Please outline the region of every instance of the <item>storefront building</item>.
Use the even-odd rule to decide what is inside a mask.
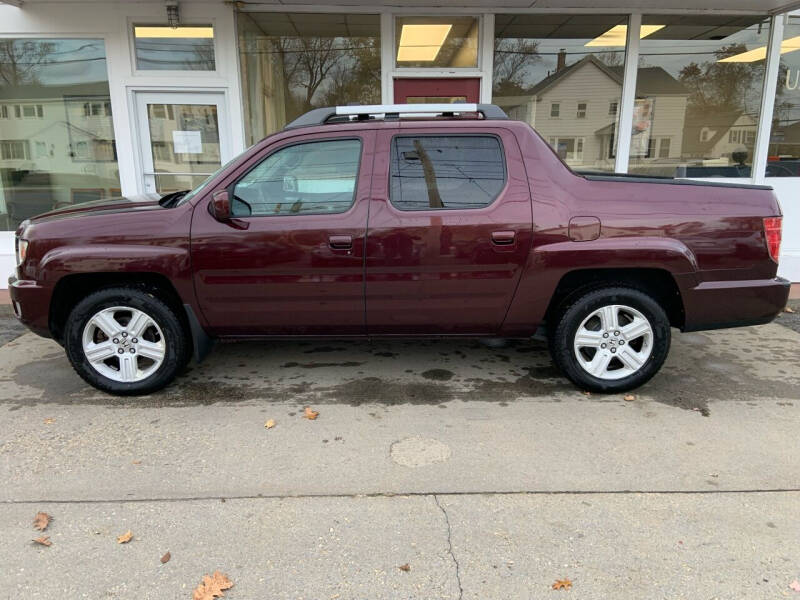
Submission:
[[[437,8],[370,5],[326,6],[292,3],[200,1],[100,2],[0,0],[0,271],[13,271],[13,230],[24,219],[52,208],[90,200],[191,188],[244,149],[313,107],[354,103],[481,102],[499,104],[512,118],[529,122],[575,171],[611,171],[696,178],[729,178],[774,186],[785,214],[780,275],[800,282],[800,12],[793,17],[789,0],[752,0],[685,2],[623,2],[598,10],[596,2],[556,0],[449,3]]]

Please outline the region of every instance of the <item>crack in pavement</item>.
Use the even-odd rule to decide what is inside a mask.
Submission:
[[[444,516],[447,528],[447,533],[448,551],[452,559],[455,566],[456,580],[457,580],[459,592],[458,599],[461,600],[463,596],[463,589],[460,574],[460,565],[453,551],[451,536],[451,526],[449,520],[448,514],[439,501],[437,494],[432,494],[434,501]]]

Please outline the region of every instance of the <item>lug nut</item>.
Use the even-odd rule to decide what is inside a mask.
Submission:
[[[601,343],[601,348],[605,349],[607,346],[607,344],[603,343],[602,345]]]
[[[131,341],[135,344],[138,343],[138,339],[134,337]]]
[[[135,350],[134,348],[130,348],[130,352],[131,354],[135,354]]]
[[[124,349],[123,348],[119,348],[118,351],[119,354],[123,354],[124,353]]]
[[[113,341],[114,344],[119,344],[119,340],[118,338],[114,338]]]
[[[609,334],[608,333],[604,333],[603,336],[604,338],[608,338],[609,336]]]
[[[127,335],[127,332],[122,332],[122,337],[127,337],[128,333]]]
[[[613,348],[610,349],[611,353],[615,353],[616,352],[616,348],[611,347]]]
[[[620,332],[619,331],[615,331],[614,334],[615,336],[619,336],[620,334]]]
[[[620,340],[619,343],[619,345],[624,345],[625,343],[625,341],[624,340]]]

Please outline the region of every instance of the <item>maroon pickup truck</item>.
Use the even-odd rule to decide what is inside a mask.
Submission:
[[[201,360],[216,338],[452,336],[523,338],[546,335],[553,359],[564,375],[583,389],[604,392],[626,391],[648,381],[660,368],[669,350],[671,326],[686,331],[768,323],[785,307],[790,283],[776,276],[782,216],[771,187],[572,172],[528,124],[510,120],[493,105],[436,105],[396,106],[317,108],[250,148],[196,188],[149,200],[127,199],[82,204],[43,214],[23,223],[16,233],[18,268],[9,286],[16,314],[32,331],[59,341],[78,374],[95,387],[116,394],[146,394],[167,385],[193,356]]]

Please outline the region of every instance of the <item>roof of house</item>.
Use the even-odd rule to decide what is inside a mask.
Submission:
[[[743,111],[717,111],[689,109],[686,113],[682,146],[682,153],[694,156],[705,156],[709,154],[717,143],[723,138],[742,115]],[[700,141],[700,132],[706,128],[713,131],[713,135],[705,141]]]

